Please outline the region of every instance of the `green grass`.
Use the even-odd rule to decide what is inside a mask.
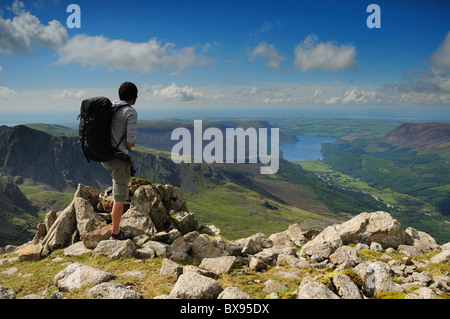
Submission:
[[[100,255],[95,255],[91,252],[78,256],[65,256],[62,250],[56,250],[46,258],[36,261],[19,261],[15,259],[9,259],[15,254],[0,255],[0,285],[15,290],[19,299],[30,294],[38,294],[47,298],[58,289],[54,283],[54,276],[67,267],[67,263],[77,262],[111,273],[117,277],[111,281],[126,286],[142,294],[145,300],[164,294],[169,294],[177,280],[175,276],[159,275],[163,258],[147,259],[139,262],[134,258],[125,258],[113,259]],[[281,299],[288,299],[293,298],[293,292],[297,290],[303,278],[310,275],[318,281],[328,285],[335,274],[344,274],[350,277],[358,287],[362,286],[361,278],[353,271],[348,269],[341,271],[331,269],[295,268],[298,278],[286,278],[280,275],[282,271],[295,270],[286,265],[282,267],[269,266],[265,272],[253,271],[244,266],[235,268],[230,274],[221,274],[217,280],[224,289],[228,287],[237,287],[255,299],[264,299],[269,294],[263,291],[265,281],[272,279],[284,285],[288,289],[277,292]],[[400,259],[405,256],[399,252],[387,253],[381,253],[368,250],[363,250],[358,253],[359,257],[365,260],[380,260],[381,255],[386,254],[395,259]],[[440,276],[448,274],[450,265],[446,263],[440,264],[431,264],[424,269],[431,276]],[[70,299],[86,299],[91,285],[63,294]],[[373,299],[403,299],[406,294],[397,294],[390,292],[386,292],[373,297]],[[441,251],[439,250],[429,252],[417,258],[421,260],[428,260]],[[143,278],[133,276],[129,272],[139,272],[143,274]],[[5,274],[4,272],[15,268],[18,270],[12,274]],[[446,293],[439,298],[449,298],[450,294]]]
[[[308,219],[324,219],[323,216],[298,208],[280,203],[263,197],[257,193],[250,190],[231,183],[227,183],[223,185],[211,186],[203,188],[199,193],[185,193],[184,195],[189,210],[194,213],[201,224],[212,224],[221,229],[222,235],[227,238],[232,239],[236,239],[246,237],[261,232],[268,236],[274,233],[286,230],[288,226],[295,223],[299,223]],[[271,209],[262,205],[266,202],[278,209]]]
[[[44,214],[51,210],[59,211],[64,209],[73,200],[73,195],[74,189],[69,192],[61,192],[50,190],[43,186],[29,185],[24,184],[19,186],[20,189],[32,204],[40,208],[40,215]]]
[[[424,231],[431,235],[441,244],[448,242],[450,239],[450,225],[443,220],[440,214],[435,213],[435,208],[423,198],[401,193],[390,188],[376,187],[372,184],[361,179],[332,169],[329,165],[321,161],[310,161],[306,162],[299,162],[303,169],[314,173],[318,175],[323,179],[340,187],[349,189],[353,189],[370,194],[376,197],[380,200],[393,206],[385,209],[401,222],[404,228],[411,227]],[[429,189],[435,191],[440,194],[450,191],[449,185],[441,185]]]

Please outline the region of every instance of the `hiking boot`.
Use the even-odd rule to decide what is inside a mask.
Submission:
[[[125,240],[133,238],[133,237],[129,231],[124,231],[120,230],[118,234],[111,234],[111,240]]]

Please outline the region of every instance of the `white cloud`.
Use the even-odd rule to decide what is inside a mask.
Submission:
[[[438,47],[436,51],[431,54],[427,68],[423,69],[413,69],[407,73],[407,80],[399,83],[392,83],[386,85],[379,90],[381,94],[385,94],[384,98],[395,102],[399,104],[410,105],[444,105],[450,103],[450,32],[448,32],[442,44]]]
[[[187,102],[192,102],[204,97],[204,94],[194,90],[194,89],[187,86],[183,87],[176,86],[176,83],[172,83],[172,84],[166,87],[160,85],[149,87],[145,86],[143,91],[150,94],[150,98],[157,100],[171,100]]]
[[[0,64],[0,73],[3,69],[3,68]]]
[[[68,99],[66,98],[75,99],[79,99],[85,96],[86,96],[87,92],[83,90],[63,90],[62,92],[54,94],[53,97],[53,98],[60,99]]]
[[[77,63],[83,66],[98,67],[103,67],[111,70],[115,69],[145,73],[152,72],[159,69],[173,69],[180,72],[188,67],[210,65],[215,62],[208,57],[196,55],[194,47],[186,47],[179,50],[174,49],[175,45],[171,43],[163,45],[155,39],[142,43],[135,43],[122,40],[113,40],[100,36],[95,36],[77,35],[69,40],[66,45],[57,51],[60,57],[58,62],[62,64]]]
[[[252,61],[254,57],[261,56],[269,59],[266,65],[270,68],[278,69],[280,64],[284,59],[284,57],[279,56],[277,53],[275,48],[273,44],[267,44],[263,42],[262,41],[259,45],[252,50],[249,60]]]
[[[370,91],[364,90],[358,87],[354,87],[350,88],[347,88],[343,96],[344,97],[338,96],[333,96],[326,99],[319,99],[315,100],[316,103],[333,104],[359,104],[359,105],[371,103],[377,103],[381,101],[376,90]]]
[[[17,93],[14,91],[6,87],[0,87],[0,100],[7,100],[16,95]]]
[[[446,36],[445,40],[431,56],[430,59],[430,64],[432,67],[441,71],[450,71],[450,31],[449,31]]]
[[[296,46],[294,53],[295,55],[294,66],[304,72],[313,69],[323,69],[329,71],[341,71],[353,68],[356,64],[354,58],[356,54],[356,50],[354,46],[350,45],[345,45],[337,46],[330,42],[324,42],[316,43],[318,39],[317,36],[312,34],[307,37],[303,43]]]
[[[66,43],[68,36],[66,29],[62,26],[60,22],[56,20],[50,21],[47,25],[43,25],[37,17],[20,9],[24,7],[16,6],[13,6],[14,13],[19,14],[12,19],[13,20],[0,18],[0,53],[11,55],[18,53],[29,53],[33,51],[33,45],[38,45],[54,49],[58,49]]]

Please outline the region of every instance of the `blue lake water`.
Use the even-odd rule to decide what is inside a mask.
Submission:
[[[283,153],[283,159],[290,161],[302,161],[322,159],[323,155],[321,151],[321,145],[324,143],[331,143],[335,142],[338,138],[334,137],[314,136],[298,135],[297,137],[300,141],[285,144],[280,146],[280,149]]]

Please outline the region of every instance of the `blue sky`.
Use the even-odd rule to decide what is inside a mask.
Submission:
[[[139,99],[136,107],[143,118],[153,115],[240,115],[257,117],[263,115],[299,115],[316,114],[348,117],[365,116],[425,117],[450,121],[450,1],[381,1],[376,0],[294,1],[135,1],[58,1],[0,1],[0,124],[28,122],[70,122],[76,118],[81,100],[91,96],[104,95],[116,100],[118,86],[125,80],[134,81],[139,87]],[[70,3],[77,4],[81,10],[81,28],[68,28],[67,19],[72,12],[65,12]],[[381,28],[368,28],[366,21],[371,13],[365,10],[371,3],[379,5]]]

